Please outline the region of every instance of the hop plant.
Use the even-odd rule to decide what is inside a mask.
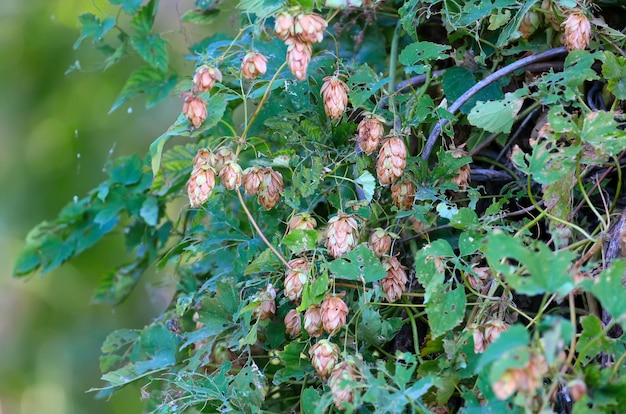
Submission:
[[[347,306],[339,296],[329,294],[326,296],[321,305],[321,316],[323,329],[330,334],[334,333],[345,325],[347,317],[349,311]]]
[[[563,22],[564,34],[564,44],[570,51],[575,50],[584,50],[589,44],[591,36],[591,25],[585,14],[580,10],[575,10],[568,15],[567,19]]]
[[[328,25],[327,21],[319,15],[314,13],[308,14],[298,14],[295,19],[294,29],[293,32],[301,41],[311,43],[321,42],[324,36],[324,32]]]
[[[368,155],[377,150],[380,143],[380,140],[384,133],[383,118],[379,116],[371,114],[367,114],[360,122],[358,126],[358,133],[357,142],[361,150]]]
[[[292,74],[300,81],[306,79],[308,66],[311,59],[313,50],[310,43],[302,41],[296,37],[290,37],[285,40],[285,44],[287,45],[287,63]]]
[[[407,150],[403,140],[397,137],[392,136],[384,141],[379,152],[376,166],[376,170],[379,181],[381,185],[390,185],[403,175],[406,164]]]
[[[328,76],[324,78],[324,82],[321,89],[326,115],[333,119],[339,119],[344,112],[348,103],[348,98],[347,94],[349,90],[348,86],[336,76]]]
[[[285,288],[284,292],[286,297],[293,301],[300,299],[304,285],[308,280],[308,273],[310,269],[310,265],[306,258],[297,258],[292,260],[288,263],[290,268],[286,272],[284,283]]]
[[[391,249],[392,239],[389,233],[383,229],[379,227],[374,230],[370,235],[368,242],[368,245],[373,252],[380,258],[384,255],[389,253],[390,249]]]
[[[406,272],[406,267],[402,265],[396,257],[389,257],[382,262],[383,266],[387,272],[386,277],[382,279],[381,284],[382,288],[386,295],[389,302],[396,302],[406,290],[406,286],[408,279]]]
[[[222,82],[222,75],[219,69],[208,65],[203,65],[198,67],[193,77],[194,89],[199,92],[206,92],[212,89],[217,81]]]
[[[262,180],[257,194],[259,203],[264,209],[269,210],[277,204],[281,197],[282,191],[284,190],[284,186],[282,176],[279,172],[269,168],[264,168]]]
[[[327,227],[324,233],[326,240],[325,244],[329,254],[333,257],[338,258],[355,247],[358,241],[358,225],[356,220],[352,217],[346,214],[340,212],[328,221]]]
[[[312,337],[318,337],[322,335],[323,331],[322,321],[321,316],[321,311],[320,307],[315,305],[311,305],[305,312],[304,319],[304,327],[308,334]]]
[[[244,188],[246,193],[252,195],[256,195],[258,192],[262,182],[264,174],[263,169],[255,166],[246,169],[243,173],[243,182]]]
[[[322,339],[310,348],[309,353],[311,359],[311,363],[320,377],[324,378],[328,376],[334,367],[338,360],[340,350],[338,346],[326,339]]]
[[[219,176],[221,180],[224,187],[229,190],[234,190],[242,185],[243,177],[243,172],[239,164],[234,161],[228,160],[222,167],[220,171]]]
[[[267,69],[267,59],[263,54],[252,52],[245,55],[242,61],[242,65],[241,67],[242,73],[245,79],[251,80],[256,78],[260,75],[265,74]]]
[[[360,381],[360,376],[359,369],[355,362],[351,358],[336,365],[333,369],[328,379],[328,384],[330,388],[335,406],[340,410],[347,408],[345,403],[352,403],[355,395],[355,392],[353,383]]]
[[[291,309],[285,316],[284,321],[286,333],[292,337],[296,337],[300,335],[301,331],[301,322],[300,315],[295,309]]]
[[[413,206],[415,199],[415,195],[417,190],[415,186],[412,181],[408,180],[403,180],[397,182],[391,186],[391,194],[394,205],[400,210],[410,210]]]
[[[199,128],[204,122],[206,120],[207,114],[206,102],[201,98],[192,94],[187,94],[184,98],[183,108],[182,111],[194,128]]]

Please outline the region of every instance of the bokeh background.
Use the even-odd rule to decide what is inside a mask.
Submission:
[[[139,98],[109,115],[109,110],[130,72],[141,65],[137,58],[129,58],[102,74],[97,69],[101,56],[86,44],[75,52],[72,47],[79,34],[77,15],[85,11],[104,17],[112,10],[105,0],[0,0],[0,414],[54,414],[141,413],[140,391],[134,387],[128,387],[107,401],[97,400],[87,390],[101,385],[98,361],[100,347],[107,334],[118,328],[142,328],[166,306],[172,283],[166,270],[146,275],[128,301],[114,308],[89,304],[93,289],[106,270],[122,262],[125,253],[121,237],[113,235],[69,264],[43,277],[13,278],[12,266],[29,230],[42,221],[54,218],[62,207],[75,196],[82,197],[105,178],[103,167],[108,158],[135,153],[145,154],[149,145],[179,114],[181,102],[174,96],[154,109],[145,110]],[[160,30],[168,30],[167,39],[180,51],[180,61],[171,62],[181,72],[192,73],[194,63],[182,60],[182,50],[193,36],[182,30],[177,16],[189,8],[193,1],[161,0],[162,15],[157,22]],[[77,59],[83,70],[65,75],[66,71]]]

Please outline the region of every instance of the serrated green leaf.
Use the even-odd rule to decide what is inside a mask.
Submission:
[[[486,258],[493,269],[501,273],[512,288],[519,294],[533,295],[544,294],[557,294],[561,296],[567,295],[574,287],[574,282],[568,271],[576,255],[570,251],[553,251],[546,245],[539,241],[532,241],[528,247],[518,239],[500,232],[494,232],[488,236],[485,251]],[[509,259],[513,259],[517,264],[511,264]]]
[[[282,7],[286,0],[240,0],[237,9],[244,10],[248,13],[257,15],[258,19],[263,19],[270,16],[274,14]]]
[[[459,10],[457,4],[455,4],[453,9],[449,3],[445,3],[450,23],[455,27],[464,27],[474,25],[482,19],[491,15],[494,9],[502,9],[517,6],[517,1],[513,0],[490,0],[486,1],[482,0],[468,0],[462,3],[462,6]]]
[[[192,160],[198,149],[198,144],[188,144],[186,145],[177,145],[163,154],[161,166],[153,180],[151,191],[154,194],[162,196],[184,184],[190,176]]]
[[[136,285],[147,268],[149,264],[148,260],[142,260],[137,262],[133,262],[127,265],[121,266],[107,273],[99,282],[92,297],[91,302],[97,304],[116,305],[122,302],[131,292]]]
[[[137,36],[133,35],[130,39],[130,44],[149,65],[163,72],[167,72],[169,59],[167,47],[167,43],[160,35],[144,36]]]
[[[620,259],[615,261],[597,277],[592,286],[591,291],[600,302],[605,310],[624,327],[626,328],[626,301],[624,301],[622,295],[615,293],[623,291],[623,282],[626,271],[626,260]]]
[[[177,79],[175,75],[168,77],[167,74],[159,69],[149,66],[145,66],[133,72],[129,77],[113,105],[109,111],[111,113],[121,106],[124,102],[142,93],[149,94],[152,98],[150,102],[153,106],[158,98],[162,99],[164,94],[169,94],[175,85],[174,79]]]
[[[578,358],[582,360],[584,364],[588,364],[600,353],[614,354],[624,353],[623,346],[621,353],[617,346],[615,339],[607,337],[603,330],[603,324],[597,316],[591,314],[580,319],[580,323],[583,328],[576,346],[576,350],[579,354]]]
[[[256,273],[269,272],[274,272],[279,267],[281,263],[272,251],[268,248],[260,254],[247,266],[243,272],[244,276],[248,276]]]
[[[465,314],[466,297],[464,290],[460,287],[453,289],[451,283],[448,282],[433,290],[429,289],[430,294],[426,303],[426,311],[432,336],[437,337],[457,327],[462,321]]]
[[[422,66],[413,67],[418,63],[426,64],[428,61],[446,59],[450,56],[445,52],[450,49],[450,45],[443,45],[426,41],[417,41],[406,46],[402,51],[398,57],[398,61],[408,68],[404,69],[418,74],[426,72]]]
[[[147,37],[150,33],[152,29],[156,13],[155,0],[150,0],[146,5],[142,7],[139,11],[133,18],[130,23],[131,27],[134,32],[132,35],[142,37]]]
[[[313,368],[306,358],[302,358],[301,356],[304,352],[305,344],[295,341],[291,341],[284,349],[284,350],[278,353],[281,361],[285,366],[277,371],[272,381],[274,385],[279,385],[292,379],[299,380],[313,371]]]
[[[142,177],[143,171],[142,173],[143,164],[141,160],[137,155],[135,155],[128,157],[120,157],[108,163],[106,168],[107,168],[111,183],[117,183],[125,185],[130,185],[138,183]]]
[[[129,15],[134,15],[139,9],[143,0],[109,0],[109,3],[120,6],[125,13]]]
[[[140,210],[140,216],[148,225],[152,226],[156,226],[158,222],[159,216],[159,207],[158,202],[156,198],[148,195],[143,203]]]
[[[468,208],[461,208],[455,215],[451,217],[450,224],[453,228],[460,229],[464,229],[476,227],[479,223],[478,217],[476,213],[472,210]]]
[[[387,276],[387,274],[380,261],[370,249],[365,245],[361,244],[354,249],[345,254],[339,258],[329,263],[329,270],[338,278],[359,281],[365,283],[377,281]]]
[[[296,230],[292,230],[283,238],[282,243],[288,248],[296,255],[301,253],[305,251],[314,250],[316,246],[317,242],[317,232],[314,230],[303,230],[300,229]]]
[[[90,37],[93,37],[94,41],[100,41],[115,25],[115,18],[107,18],[101,21],[98,17],[91,13],[84,13],[78,16],[81,27],[80,36],[74,44],[72,48],[77,49],[84,40]]]
[[[616,114],[612,112],[602,111],[594,111],[587,114],[584,119],[581,134],[581,138],[586,142],[597,148],[598,148],[612,156],[616,155],[623,151],[626,146],[626,132],[619,128],[619,124],[615,119]]]
[[[215,9],[216,10],[205,11],[193,10],[189,10],[182,15],[181,21],[187,23],[201,24],[204,25],[212,24],[219,15],[219,10]]]
[[[314,414],[315,410],[318,406],[321,397],[321,393],[316,390],[316,389],[312,387],[307,387],[309,388],[304,389],[301,395],[300,402],[303,412],[303,414]]]
[[[523,172],[530,175],[534,181],[544,185],[549,185],[555,183],[575,170],[577,156],[582,149],[580,146],[573,145],[565,146],[557,146],[556,142],[545,139],[541,139],[534,145],[532,154],[525,154],[519,149],[514,150],[511,156],[512,160],[518,169]]]
[[[460,234],[458,243],[459,247],[459,256],[463,257],[474,253],[480,249],[483,243],[485,237],[484,235],[474,231],[468,231]]]
[[[368,203],[372,201],[376,185],[376,181],[373,175],[369,171],[365,171],[354,181],[362,190]]]
[[[481,128],[489,132],[496,133],[504,132],[508,133],[510,132],[517,114],[522,107],[525,98],[528,93],[527,88],[522,88],[513,93],[507,93],[504,99],[496,101],[481,102],[477,102],[468,115],[468,121],[473,125]]]
[[[14,276],[23,276],[28,274],[32,272],[37,269],[40,265],[40,259],[35,248],[27,245],[19,254],[14,265],[13,272]]]
[[[605,61],[602,67],[602,74],[607,79],[608,83],[607,87],[616,98],[622,100],[626,99],[626,58],[621,56],[617,57],[612,53],[608,51],[605,51]]]

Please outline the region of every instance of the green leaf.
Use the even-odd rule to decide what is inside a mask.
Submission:
[[[483,371],[488,364],[498,360],[503,359],[503,355],[512,350],[528,346],[530,339],[529,331],[524,326],[519,324],[515,324],[510,326],[508,330],[501,333],[499,337],[492,343],[488,346],[484,353],[481,354],[475,369],[475,373],[479,373]]]
[[[171,191],[181,187],[187,180],[191,171],[192,160],[197,152],[199,145],[195,144],[177,145],[163,154],[161,163],[161,167],[156,174],[152,183],[151,192],[160,196],[167,194]]]
[[[158,222],[159,216],[159,207],[158,202],[156,198],[151,196],[147,196],[141,207],[140,214],[141,218],[150,226],[156,226]]]
[[[90,37],[94,37],[94,41],[99,41],[114,27],[116,22],[114,18],[107,18],[101,21],[98,17],[91,13],[84,13],[78,16],[81,27],[80,36],[74,44],[72,48],[77,49],[80,45],[82,41]]]
[[[111,113],[121,106],[124,102],[134,97],[139,94],[144,93],[150,96],[149,105],[152,106],[165,97],[171,92],[176,84],[177,78],[175,75],[169,76],[162,70],[149,66],[144,66],[131,74],[125,84],[112,107],[108,112]]]
[[[309,388],[304,389],[301,395],[300,404],[302,408],[304,414],[314,414],[319,402],[321,397],[321,393],[316,390],[316,389],[312,387],[307,387]]]
[[[406,66],[405,71],[408,72],[413,72],[418,74],[425,73],[427,69],[426,65],[428,61],[445,59],[450,58],[448,54],[444,52],[450,49],[450,45],[443,45],[426,41],[417,41],[406,46],[402,51],[398,57],[398,61],[403,65]],[[416,65],[417,63],[421,63],[421,65]]]
[[[312,372],[313,368],[306,358],[301,357],[305,348],[305,344],[296,341],[292,341],[280,352],[278,354],[284,367],[277,371],[273,379],[273,385],[279,385],[292,379],[297,380],[301,380],[306,375]]]
[[[504,23],[508,23],[504,29],[501,32],[496,43],[496,47],[501,48],[520,38],[521,34],[518,30],[522,21],[526,18],[528,12],[539,0],[525,0],[522,6],[516,9],[514,17],[506,22]]]
[[[370,66],[365,63],[357,68],[354,74],[349,77],[347,84],[349,87],[349,99],[354,107],[362,107],[370,98],[374,94],[384,86],[389,80],[386,78],[382,80],[379,80],[376,74]]]
[[[479,102],[473,107],[468,116],[468,121],[473,125],[481,128],[489,132],[496,133],[504,132],[509,133],[514,123],[515,117],[523,105],[524,99],[528,94],[528,90],[524,87],[512,93],[507,93],[503,100],[483,102]]]
[[[134,15],[139,9],[143,0],[108,0],[113,5],[121,6],[122,10],[129,15]]]
[[[454,228],[463,230],[469,228],[473,228],[478,226],[479,222],[478,217],[474,210],[467,208],[462,208],[450,219],[450,225]]]
[[[621,56],[617,57],[612,53],[608,51],[605,51],[605,61],[602,67],[602,73],[608,82],[607,88],[617,99],[622,100],[626,99],[626,58]]]
[[[600,302],[605,310],[626,329],[626,302],[622,296],[615,292],[623,292],[623,286],[624,274],[626,274],[626,260],[620,259],[612,262],[610,266],[598,275],[591,288],[591,291]]]
[[[14,276],[21,276],[26,275],[34,271],[39,267],[41,262],[38,254],[35,248],[28,245],[19,253],[14,266],[13,271]]]
[[[162,72],[167,72],[169,59],[167,47],[167,43],[160,35],[142,36],[133,35],[130,39],[130,44],[146,62],[152,67]]]
[[[581,133],[581,138],[586,142],[612,156],[617,155],[626,148],[626,132],[619,128],[619,124],[615,119],[616,114],[612,112],[602,111],[594,111],[589,113],[585,116]]]
[[[556,293],[561,296],[567,295],[574,287],[574,282],[568,271],[576,255],[570,251],[553,251],[544,243],[534,240],[528,247],[520,240],[498,231],[488,235],[485,250],[486,258],[494,270],[501,273],[509,284],[518,294],[535,295],[547,293],[551,294]],[[514,260],[516,264],[511,264],[510,259]]]
[[[182,15],[181,21],[185,23],[190,23],[206,25],[211,24],[215,21],[219,14],[219,10],[215,10],[205,11],[189,10]]]
[[[442,80],[444,92],[449,104],[453,103],[469,89],[476,84],[474,75],[467,69],[463,67],[453,67],[446,70],[442,76]],[[468,115],[478,101],[485,101],[500,100],[504,98],[504,95],[499,84],[496,82],[483,89],[461,107],[461,112]]]
[[[44,238],[39,247],[41,260],[41,276],[55,269],[72,256],[74,252],[74,248],[71,243],[67,243],[57,236],[52,234]]]
[[[261,20],[274,14],[282,7],[286,0],[240,0],[237,9],[243,10],[247,13],[254,14]]]
[[[316,246],[317,242],[317,232],[314,230],[292,230],[283,238],[282,243],[287,247],[295,254],[297,255],[305,251],[314,250]]]
[[[361,244],[341,257],[330,262],[328,269],[337,277],[343,279],[359,281],[364,283],[377,281],[385,277],[387,274],[380,261],[370,249],[366,245]]]
[[[256,273],[273,272],[281,265],[281,263],[269,247],[260,254],[247,266],[243,272],[244,276],[248,276]]]
[[[426,312],[428,316],[428,322],[431,329],[431,333],[433,337],[438,337],[453,329],[461,323],[465,314],[466,298],[464,289],[459,287],[453,290],[451,281],[442,285],[437,289],[430,291],[430,295],[426,303]]]
[[[369,171],[365,171],[355,180],[355,184],[357,184],[362,189],[366,199],[368,203],[372,201],[376,185],[376,181],[373,175]]]
[[[107,166],[108,173],[111,178],[111,183],[117,183],[125,185],[130,185],[138,183],[142,176],[143,163],[137,155],[135,155],[128,157],[120,157],[108,163]]]
[[[157,10],[155,6],[155,0],[150,0],[145,6],[141,8],[138,14],[133,17],[130,24],[135,33],[133,34],[136,36],[143,37],[147,37],[152,30],[153,25]]]
[[[576,346],[576,350],[579,354],[578,358],[580,358],[585,365],[591,362],[599,353],[614,354],[612,355],[623,353],[625,349],[620,350],[615,339],[607,337],[603,330],[603,325],[599,318],[592,314],[579,319],[583,329]]]
[[[394,337],[399,329],[402,325],[402,318],[383,318],[378,311],[369,306],[362,309],[360,321],[358,325],[358,337],[366,343],[375,346],[381,346],[386,343]]]
[[[114,270],[108,272],[99,282],[92,297],[91,301],[96,304],[117,305],[123,301],[132,291],[147,268],[149,264],[149,260],[143,260],[131,263],[127,265],[121,266]]]

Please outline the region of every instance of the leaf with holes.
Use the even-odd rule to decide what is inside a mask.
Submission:
[[[366,245],[361,244],[338,259],[331,262],[328,267],[331,272],[337,277],[343,279],[367,282],[374,282],[386,277],[386,272],[380,261],[370,249]]]

